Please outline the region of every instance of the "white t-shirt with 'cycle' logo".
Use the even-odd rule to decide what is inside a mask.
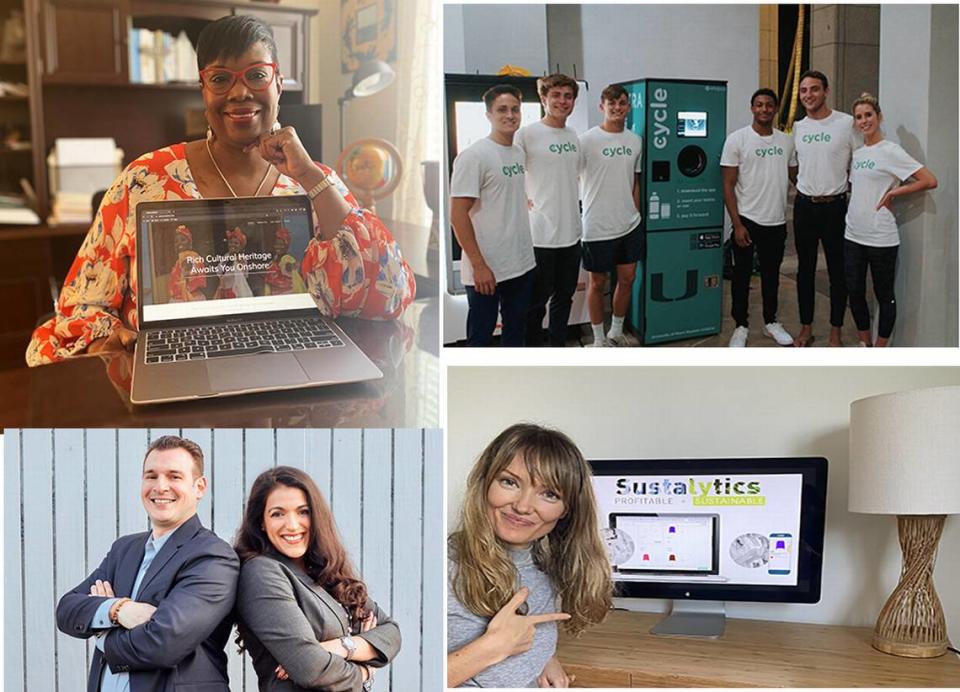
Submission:
[[[539,121],[520,129],[514,139],[515,144],[524,150],[526,158],[526,183],[527,195],[533,205],[529,212],[531,231],[534,246],[546,248],[560,248],[572,246],[581,239],[581,224],[578,193],[578,178],[579,156],[578,135],[572,127],[555,128]]]
[[[883,140],[873,145],[861,147],[854,152],[850,172],[851,195],[847,210],[845,238],[860,244],[875,247],[889,247],[899,245],[900,241],[895,217],[887,207],[876,208],[886,192],[900,182],[907,179],[923,166],[909,155],[896,143],[887,140]]]
[[[455,160],[450,186],[450,196],[476,199],[469,213],[481,253],[499,283],[522,275],[534,268],[536,262],[531,238],[524,180],[525,166],[523,150],[516,146],[503,146],[486,137],[474,143],[458,155]],[[473,268],[465,252],[461,262],[461,279],[464,285],[474,285]]]
[[[793,134],[799,166],[797,190],[805,195],[816,197],[840,195],[846,191],[849,168],[853,151],[858,145],[851,115],[838,111],[832,111],[827,117],[817,120],[809,116],[795,123]]]
[[[751,125],[730,133],[725,142],[721,157],[721,166],[738,167],[738,176],[735,191],[739,215],[760,225],[777,226],[785,223],[785,214],[789,181],[788,167],[797,165],[793,138],[774,128],[771,135],[763,136],[756,133]]]

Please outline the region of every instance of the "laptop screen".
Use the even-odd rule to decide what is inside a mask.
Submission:
[[[718,516],[714,514],[691,514],[671,513],[649,514],[618,513],[610,516],[610,529],[622,534],[621,540],[633,546],[633,550],[623,554],[617,566],[622,571],[677,572],[708,575],[717,573],[717,530]]]
[[[311,209],[308,197],[300,195],[228,199],[193,200],[141,203],[137,208],[138,224],[139,297],[143,324],[161,321],[312,308],[316,305],[307,290],[303,259],[313,233]]]

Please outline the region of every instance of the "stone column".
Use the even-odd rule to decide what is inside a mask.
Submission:
[[[823,72],[830,82],[829,107],[849,113],[851,103],[865,90],[876,94],[878,81],[880,5],[812,5],[810,33],[810,68]]]

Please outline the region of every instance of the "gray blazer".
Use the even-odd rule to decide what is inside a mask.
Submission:
[[[236,605],[238,630],[255,668],[261,692],[302,692],[308,690],[321,690],[327,692],[361,692],[362,674],[359,665],[327,652],[319,643],[352,633],[346,611],[334,598],[285,557],[275,554],[254,557],[241,566]],[[378,653],[378,657],[362,664],[376,668],[384,666],[394,658],[400,647],[401,639],[398,625],[370,600],[367,605],[376,613],[378,626],[361,635]],[[277,680],[274,670],[279,663],[290,676],[287,681]]]

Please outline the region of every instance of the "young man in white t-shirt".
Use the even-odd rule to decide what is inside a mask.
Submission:
[[[748,298],[755,246],[759,258],[764,322],[763,334],[772,338],[781,346],[793,346],[793,338],[777,320],[779,273],[784,253],[786,233],[785,213],[789,180],[795,179],[796,161],[793,138],[772,127],[778,104],[777,94],[769,89],[758,89],[751,98],[752,124],[730,134],[725,141],[721,157],[725,205],[733,224],[733,244],[732,315],[737,325],[729,343],[731,347],[746,347],[748,335]]]
[[[542,346],[544,341],[542,325],[549,300],[549,344],[558,348],[565,345],[567,325],[579,274],[581,225],[578,192],[578,175],[579,157],[578,134],[565,123],[573,110],[578,93],[577,81],[565,75],[555,74],[538,80],[538,91],[546,114],[541,120],[521,128],[514,139],[525,154],[527,195],[530,203],[530,222],[536,261],[533,292],[527,323],[526,346]]]
[[[531,238],[524,179],[525,167],[523,151],[512,142],[521,120],[521,91],[512,85],[496,85],[483,94],[487,117],[491,125],[491,134],[469,146],[455,158],[450,187],[451,203],[451,220],[456,237],[462,248],[461,277],[467,292],[469,308],[467,320],[467,344],[473,346],[487,346],[491,344],[499,312],[502,319],[501,344],[505,346],[523,346],[527,313],[532,289],[535,260]]]
[[[829,90],[827,77],[820,71],[809,70],[800,77],[798,94],[807,116],[795,123],[793,135],[799,165],[793,223],[795,245],[798,257],[797,287],[801,329],[794,342],[795,346],[806,347],[813,343],[813,325],[818,246],[822,243],[829,277],[831,332],[829,342],[831,346],[841,346],[841,331],[847,304],[847,295],[844,273],[843,241],[847,203],[847,178],[855,144],[853,118],[848,114],[830,109],[826,102]]]
[[[583,266],[590,274],[587,297],[594,339],[593,346],[628,345],[623,333],[623,326],[643,245],[639,197],[642,139],[624,127],[630,110],[629,96],[621,85],[606,86],[601,95],[600,109],[603,114],[603,123],[582,134],[579,139],[581,159],[580,187],[583,206]],[[609,273],[616,268],[617,282],[612,302],[613,316],[610,330],[605,336],[603,330],[603,297]]]

